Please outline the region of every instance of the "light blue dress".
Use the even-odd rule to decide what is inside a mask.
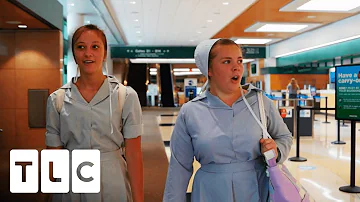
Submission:
[[[100,193],[94,194],[75,194],[71,192],[71,182],[70,185],[70,193],[64,194],[53,194],[53,201],[58,201],[67,202],[71,201],[92,202],[111,202],[115,201],[124,202],[132,202],[131,190],[128,178],[127,167],[126,163],[122,156],[121,147],[125,138],[129,139],[139,137],[142,133],[142,117],[141,108],[137,94],[131,87],[127,87],[125,101],[121,117],[120,116],[118,97],[119,83],[115,77],[109,77],[110,87],[111,91],[113,132],[111,135],[110,116],[110,100],[108,79],[105,79],[102,85],[92,100],[88,103],[81,95],[75,84],[70,82],[60,88],[65,89],[64,104],[59,114],[56,108],[56,92],[52,93],[48,98],[47,107],[46,145],[52,147],[62,146],[70,151],[77,149],[99,149],[101,153],[101,189]],[[120,119],[122,119],[122,126]]]
[[[180,110],[171,139],[171,156],[163,202],[185,202],[188,183],[193,171],[193,158],[200,162],[201,167],[196,173],[193,184],[192,197],[192,202],[263,202],[268,201],[269,190],[268,189],[269,179],[266,175],[266,165],[261,154],[259,141],[262,137],[262,130],[253,117],[241,97],[230,107],[206,90],[205,93],[185,104]],[[277,143],[279,154],[278,161],[282,162],[287,158],[292,142],[292,136],[280,115],[270,99],[264,96],[264,104],[267,121],[268,132]],[[242,88],[249,90],[245,96],[256,115],[260,118],[260,113],[255,86],[249,85]]]

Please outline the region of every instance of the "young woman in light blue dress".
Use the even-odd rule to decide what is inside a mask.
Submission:
[[[292,136],[270,99],[263,96],[268,131],[273,139],[262,139],[262,130],[243,101],[243,93],[255,113],[260,120],[260,113],[257,96],[258,89],[249,84],[241,87],[240,83],[244,69],[242,52],[238,45],[231,40],[223,39],[211,39],[200,43],[195,50],[195,60],[197,66],[208,79],[205,92],[191,101],[183,105],[179,113],[171,139],[171,155],[163,202],[186,202],[186,192],[190,178],[193,172],[193,163],[194,157],[202,166],[196,173],[192,187],[191,197],[193,202],[264,202],[269,200],[269,179],[266,174],[266,164],[262,154],[270,149],[275,151],[278,163],[282,163],[287,157],[292,144]]]
[[[72,48],[75,61],[80,71],[80,77],[76,77],[60,88],[65,92],[61,109],[57,109],[57,103],[58,90],[51,94],[48,99],[47,108],[46,143],[48,148],[62,148],[71,151],[75,149],[100,149],[101,173],[101,188],[100,193],[84,194],[76,194],[71,192],[63,194],[53,194],[53,201],[68,202],[72,201],[81,202],[143,202],[143,168],[141,146],[142,124],[142,113],[137,94],[132,88],[126,87],[125,97],[120,99],[125,99],[122,112],[120,111],[119,100],[119,90],[122,84],[114,77],[103,75],[102,68],[108,54],[105,34],[95,25],[85,25],[76,30],[72,39]],[[125,155],[122,149],[125,144]]]

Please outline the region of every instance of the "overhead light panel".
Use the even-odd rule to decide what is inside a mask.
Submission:
[[[27,25],[18,25],[18,28],[25,29],[27,28]]]
[[[200,75],[203,73],[199,72],[174,72],[174,75],[177,76],[194,75]]]
[[[191,71],[190,70],[190,68],[175,68],[173,69],[175,73],[176,72],[199,72],[201,71],[197,68],[191,68]]]
[[[155,68],[150,68],[150,72],[157,72],[157,69]]]
[[[157,75],[157,72],[150,72],[150,75]]]
[[[224,2],[221,4],[225,5],[229,5],[229,2]]]
[[[256,32],[296,32],[308,27],[308,25],[304,24],[266,24],[256,30]]]
[[[263,39],[257,38],[259,39],[252,38],[254,39],[248,38],[239,38],[241,39],[237,39],[235,42],[235,43],[240,44],[266,44],[270,42],[271,41],[273,40],[271,39]]]
[[[131,1],[128,3],[132,4],[136,4],[136,2],[135,1]]]
[[[360,1],[358,0],[311,0],[301,6],[297,8],[297,10],[304,11],[349,11],[354,9],[360,6]]]

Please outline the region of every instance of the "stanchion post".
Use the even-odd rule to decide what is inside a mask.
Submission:
[[[340,141],[340,120],[337,120],[337,124],[338,122],[337,127],[337,134],[338,132],[337,137],[337,141],[330,142],[333,144],[346,144],[346,142]]]
[[[289,158],[290,161],[301,162],[307,161],[307,159],[302,157],[300,157],[300,138],[299,127],[300,129],[299,125],[300,111],[301,107],[300,106],[296,106],[296,116],[293,117],[296,118],[296,130],[293,131],[296,131],[296,157],[293,157]]]
[[[331,123],[329,122],[328,122],[327,118],[328,114],[327,110],[328,112],[327,108],[328,110],[328,97],[325,97],[326,102],[325,105],[326,103],[325,116],[325,122],[322,123]]]
[[[339,188],[339,190],[344,192],[351,193],[360,193],[360,187],[355,186],[355,161],[356,143],[356,121],[351,121],[351,157],[350,176],[350,186],[344,186]]]

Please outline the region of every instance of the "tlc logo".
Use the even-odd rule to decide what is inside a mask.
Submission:
[[[72,193],[100,193],[100,150],[73,150],[71,153],[71,163]],[[41,150],[41,193],[69,193],[69,180],[70,182],[69,172],[70,168],[69,159],[69,151],[64,149],[54,149],[50,150]],[[13,193],[38,193],[38,150],[28,150],[14,149],[10,151],[10,191]],[[53,172],[53,176],[50,176],[50,167],[52,167]],[[53,183],[49,178],[53,177],[57,181]]]

